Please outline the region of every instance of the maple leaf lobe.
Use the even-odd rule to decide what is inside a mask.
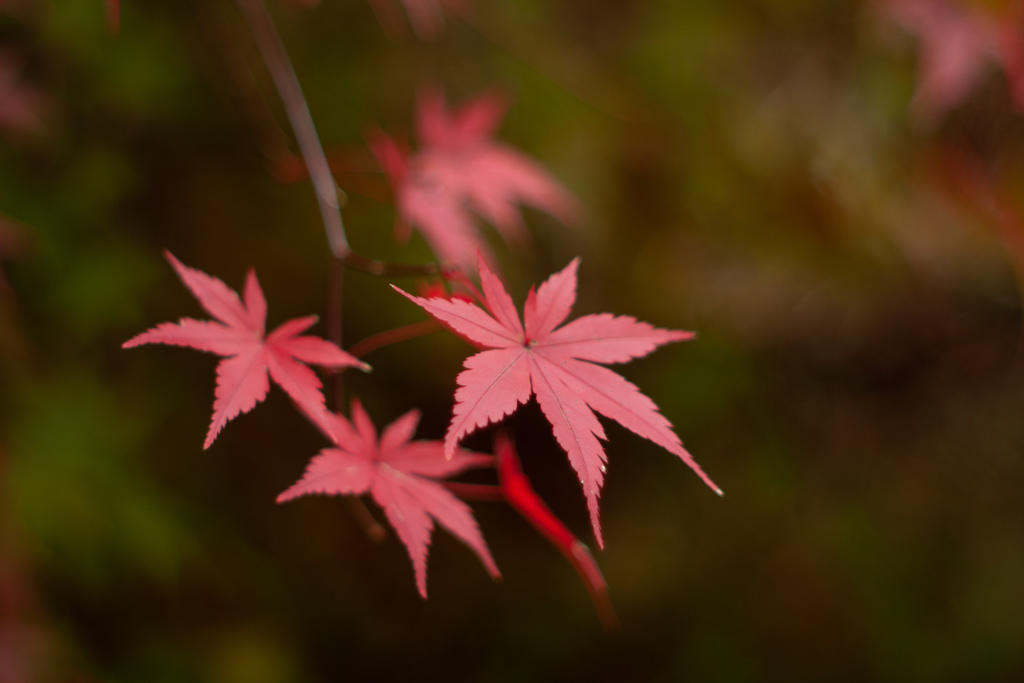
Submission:
[[[525,155],[491,138],[508,106],[508,99],[496,93],[486,93],[451,112],[440,90],[423,90],[418,98],[416,126],[421,148],[412,155],[378,129],[370,135],[369,144],[381,167],[387,172],[395,194],[397,207],[396,238],[407,239],[411,227],[418,229],[438,258],[470,272],[475,269],[478,249],[490,260],[490,252],[470,216],[473,212],[488,220],[509,244],[524,243],[528,238],[517,204],[529,205],[549,213],[567,225],[573,224],[581,211],[578,200],[537,163]]]

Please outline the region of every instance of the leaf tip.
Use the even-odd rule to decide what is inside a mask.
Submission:
[[[424,600],[428,599],[426,583],[426,568],[421,570],[418,566],[416,569],[416,578],[417,588],[421,598]]]
[[[597,510],[596,497],[593,501],[593,505],[591,508],[591,519],[593,531],[597,545],[600,550],[604,550],[604,542],[603,533]]]
[[[185,268],[184,264],[173,255],[173,253],[166,249],[163,252],[165,257],[171,264],[176,270],[180,270],[181,268]]]
[[[203,447],[204,450],[208,450],[218,435],[221,428],[223,424],[219,425],[213,424],[210,428],[204,442]]]
[[[444,454],[446,461],[451,461],[454,456],[458,443],[457,439],[452,439],[446,438],[444,442]]]
[[[416,297],[406,292],[402,289],[396,285],[391,284],[392,289],[415,303],[418,297]]]

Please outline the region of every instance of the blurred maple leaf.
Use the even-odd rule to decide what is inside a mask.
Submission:
[[[226,357],[218,365],[213,417],[204,445],[208,449],[224,425],[239,414],[249,411],[265,398],[270,388],[268,374],[295,402],[303,412],[318,424],[327,416],[321,381],[304,362],[332,368],[358,367],[367,371],[370,367],[323,338],[299,334],[317,322],[314,315],[287,321],[268,335],[265,331],[267,304],[254,272],[250,270],[247,277],[243,303],[235,292],[218,279],[184,265],[167,251],[166,256],[183,282],[195,296],[201,305],[217,321],[203,321],[184,317],[177,323],[163,323],[138,335],[123,344],[123,349],[150,343],[157,343],[189,347]]]
[[[1020,35],[1024,17],[1024,9],[1019,1],[1008,3],[999,11],[984,8],[977,4],[955,0],[882,0],[881,9],[885,15],[918,38],[920,47],[918,84],[910,106],[914,115],[925,120],[937,118],[966,98],[990,65],[1003,66],[1017,108],[1024,111],[1024,40]]]
[[[435,480],[453,476],[471,468],[493,466],[494,458],[458,449],[447,459],[441,441],[411,441],[420,417],[418,411],[410,411],[388,426],[378,440],[376,430],[359,401],[353,401],[351,422],[341,415],[331,413],[323,425],[338,447],[325,449],[312,459],[301,479],[277,497],[279,503],[304,495],[317,493],[361,495],[368,492],[381,507],[407,549],[413,564],[418,589],[422,597],[427,598],[426,578],[427,558],[435,519],[472,549],[495,579],[500,575],[469,507]]]
[[[663,344],[691,339],[694,333],[656,328],[635,318],[604,313],[583,316],[559,328],[570,312],[576,296],[578,258],[529,293],[524,310],[525,328],[504,286],[481,258],[479,265],[485,310],[465,301],[439,298],[423,299],[396,289],[460,336],[486,349],[468,358],[457,378],[454,413],[445,440],[446,451],[452,454],[461,438],[512,413],[534,395],[582,484],[596,538],[603,548],[598,506],[607,458],[600,441],[607,438],[594,410],[680,457],[715,491],[722,494],[685,449],[666,418],[659,413],[656,405],[633,384],[597,363],[622,363],[645,356]]]
[[[439,259],[453,263],[469,272],[475,268],[478,249],[490,261],[490,252],[470,216],[470,210],[478,213],[491,223],[509,243],[521,243],[529,239],[516,203],[523,203],[548,212],[566,224],[573,224],[579,212],[577,200],[541,167],[528,157],[508,146],[496,142],[491,138],[508,106],[507,99],[495,93],[484,94],[450,113],[442,92],[431,90],[420,95],[417,110],[417,134],[423,149],[412,155],[381,131],[373,132],[370,141],[371,148],[389,177],[395,192],[397,207],[396,236],[407,240],[411,226],[418,228]]]

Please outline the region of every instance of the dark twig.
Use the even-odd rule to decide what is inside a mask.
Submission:
[[[367,354],[378,349],[391,344],[409,340],[442,329],[439,323],[432,319],[425,321],[421,321],[372,335],[356,343],[349,349],[349,353],[357,358],[361,358]]]
[[[319,139],[308,107],[293,67],[271,17],[262,0],[235,0],[245,18],[283,103],[315,190],[330,249],[337,259],[345,260],[351,253],[341,217],[338,190]]]
[[[327,239],[336,264],[332,267],[328,319],[328,338],[341,346],[341,309],[342,265],[376,275],[415,276],[432,275],[441,272],[437,264],[415,265],[390,264],[366,258],[353,252],[348,243],[340,211],[339,193],[296,74],[271,17],[262,0],[235,0],[245,18],[282,101],[316,194]],[[336,408],[340,408],[342,388],[340,380],[336,374],[332,381]]]
[[[236,0],[238,6],[245,17],[284,106],[315,191],[330,248],[334,256],[348,267],[376,275],[409,276],[426,276],[439,274],[441,270],[437,264],[412,265],[392,264],[370,259],[352,251],[347,239],[340,211],[339,192],[292,64],[270,16],[262,0]]]
[[[327,298],[326,329],[328,339],[341,349],[342,343],[342,313],[344,274],[344,265],[342,261],[336,258],[332,258],[329,273]],[[328,393],[332,400],[334,410],[339,413],[344,411],[344,393],[342,375],[339,371],[330,375],[328,382],[330,389]]]
[[[378,276],[411,277],[421,277],[438,275],[442,273],[442,269],[437,263],[417,264],[394,264],[368,258],[350,250],[343,260],[346,266],[359,271]]]

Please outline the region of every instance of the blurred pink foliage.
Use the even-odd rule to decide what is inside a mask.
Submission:
[[[568,225],[574,223],[580,211],[576,199],[536,162],[513,148],[494,141],[492,136],[508,106],[507,99],[496,93],[487,93],[450,112],[442,92],[429,89],[418,98],[417,132],[422,148],[413,155],[382,132],[375,132],[369,142],[379,163],[387,172],[395,192],[398,212],[396,237],[407,240],[411,226],[418,228],[439,259],[456,264],[468,272],[475,271],[478,249],[491,262],[490,251],[473,222],[470,211],[480,214],[494,226],[510,244],[522,243],[528,239],[517,204],[522,203],[544,210]]]
[[[1024,111],[1024,38],[1020,35],[1024,23],[1024,5],[1016,0],[998,11],[975,3],[958,0],[883,0],[881,10],[890,19],[919,38],[919,79],[911,106],[914,116],[923,120],[934,120],[967,98],[990,65],[1002,66],[1017,108]]]

